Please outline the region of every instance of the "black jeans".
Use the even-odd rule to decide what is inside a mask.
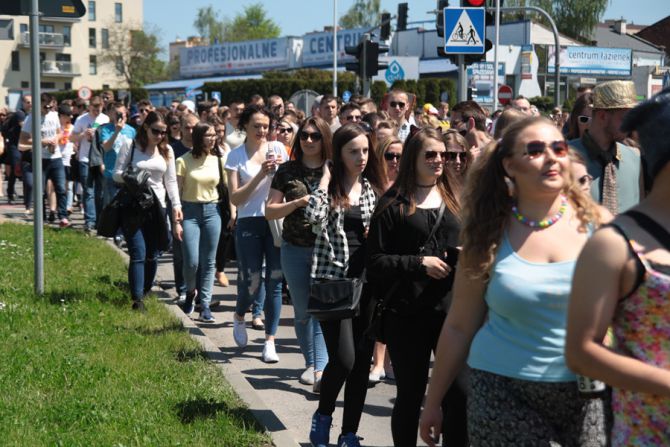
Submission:
[[[387,310],[384,316],[384,332],[396,380],[397,395],[393,410],[391,423],[394,446],[411,447],[417,445],[418,422],[422,403],[426,389],[430,366],[431,352],[435,351],[445,316],[444,312],[430,311],[414,316],[403,316]],[[442,403],[444,418],[442,427],[444,447],[467,446],[466,388],[464,383],[457,380],[449,389]]]
[[[361,301],[361,314],[355,318],[333,321],[322,321],[321,326],[329,357],[328,362],[323,372],[318,411],[321,415],[333,415],[338,394],[345,383],[343,420],[341,434],[357,433],[367,393],[370,363],[374,342],[364,334],[369,325],[371,313],[371,304],[365,287]]]

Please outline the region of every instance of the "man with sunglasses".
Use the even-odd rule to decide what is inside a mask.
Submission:
[[[52,109],[53,96],[43,93],[40,97],[42,106],[40,113],[41,151],[43,180],[44,186],[49,179],[53,184],[57,199],[57,212],[61,227],[66,227],[70,225],[67,217],[65,179],[65,170],[59,145],[60,133],[60,120],[57,112]],[[19,150],[27,154],[32,153],[32,122],[35,118],[31,112],[25,119],[20,135]],[[32,178],[32,164],[24,172],[24,176]],[[30,209],[30,196],[25,199],[26,209]],[[43,206],[43,203],[36,203],[35,206]],[[24,195],[29,195],[30,191],[24,191]]]
[[[479,104],[474,101],[463,101],[456,104],[452,110],[450,128],[455,130],[465,137],[469,145],[469,149],[472,155],[476,156],[483,147],[491,141],[491,137],[487,130],[486,114]]]
[[[360,106],[353,102],[349,102],[342,106],[339,112],[338,117],[340,124],[357,123],[361,123],[362,115],[361,111]]]
[[[92,144],[103,145],[99,138],[100,134],[96,132],[99,127],[110,122],[109,117],[102,112],[103,104],[102,99],[98,96],[94,96],[90,102],[88,112],[78,117],[75,123],[70,140],[77,145],[79,179],[83,188],[83,195],[85,222],[85,232],[90,233],[95,229],[96,223],[97,210],[101,209],[103,186],[102,163],[91,166],[91,150]]]
[[[388,100],[388,113],[391,119],[393,119],[397,124],[398,131],[397,134],[399,139],[404,143],[410,133],[410,124],[407,120],[406,114],[410,106],[409,103],[409,97],[407,93],[401,90],[392,90],[389,95]]]
[[[591,192],[593,199],[604,206],[615,215],[632,207],[640,201],[643,189],[643,176],[640,151],[621,143],[628,136],[619,129],[626,113],[637,105],[636,90],[633,82],[616,80],[601,83],[593,89],[593,104],[590,128],[585,130],[581,138],[568,142],[585,158],[588,174],[592,177]]]

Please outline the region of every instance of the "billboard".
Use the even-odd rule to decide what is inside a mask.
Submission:
[[[224,74],[273,69],[280,69],[289,68],[290,64],[289,48],[291,48],[292,38],[286,37],[282,38],[226,43],[214,45],[180,48],[180,74],[186,77],[203,76],[215,74]]]
[[[560,74],[575,75],[611,76],[626,77],[630,77],[632,73],[632,50],[623,48],[612,48],[569,46],[561,49],[559,57],[560,61]],[[555,71],[553,61],[554,61],[555,47],[549,47],[548,72],[552,75]]]
[[[333,32],[320,32],[303,35],[302,65],[306,67],[309,66],[332,65],[333,61]],[[354,57],[346,54],[344,50],[346,46],[356,46],[360,40],[366,29],[360,28],[361,29],[338,30],[337,34],[338,64],[355,61]]]
[[[477,62],[467,67],[468,87],[472,89],[472,100],[482,103],[492,104],[494,93],[493,89],[494,79],[494,62]],[[499,61],[498,66],[498,75],[500,84],[503,84],[505,79],[505,63]]]

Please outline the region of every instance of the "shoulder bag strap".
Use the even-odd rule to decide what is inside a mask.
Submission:
[[[658,223],[647,215],[638,211],[628,211],[623,214],[631,218],[642,228],[660,243],[664,246],[666,250],[670,250],[670,233]]]
[[[224,185],[223,176],[223,171],[221,166],[222,156],[223,155],[219,155],[220,153],[221,152],[217,151],[217,162],[219,174],[219,185],[222,187]],[[219,199],[221,200],[222,198],[220,197]]]

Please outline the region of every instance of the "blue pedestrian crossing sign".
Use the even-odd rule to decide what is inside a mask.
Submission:
[[[461,8],[449,7],[444,9],[444,26],[445,44],[444,49],[447,54],[483,54],[485,51],[485,8]]]

